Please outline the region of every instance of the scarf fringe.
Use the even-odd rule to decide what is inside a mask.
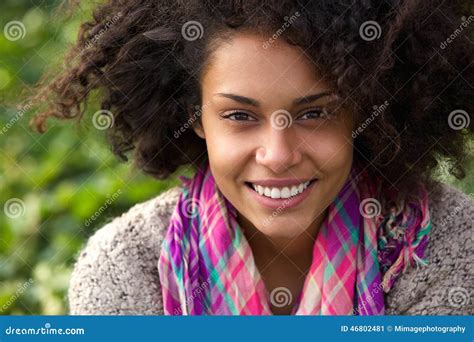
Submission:
[[[423,267],[428,265],[428,261],[423,257],[429,233],[431,229],[431,221],[429,217],[428,202],[428,196],[425,189],[421,184],[421,197],[415,197],[409,201],[399,199],[394,202],[384,201],[384,206],[389,215],[382,219],[379,238],[380,246],[379,260],[383,266],[382,270],[383,274],[382,287],[385,293],[388,293],[393,287],[400,274],[406,273],[409,267]],[[401,246],[401,248],[396,260],[392,262],[387,252],[395,250]],[[417,227],[406,227],[410,219],[414,220],[413,226],[418,223],[417,219],[418,217],[420,222]]]

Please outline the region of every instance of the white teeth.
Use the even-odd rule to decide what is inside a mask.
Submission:
[[[271,198],[276,199],[280,198],[280,190],[277,188],[271,188]]]
[[[271,197],[271,189],[269,188],[263,188],[265,189],[264,191],[264,195],[268,197]]]
[[[308,186],[310,182],[309,181],[302,183],[297,186],[285,187],[281,188],[271,187],[265,187],[258,185],[252,184],[252,186],[256,192],[263,196],[269,197],[275,199],[283,198],[284,199],[297,195],[303,192]]]
[[[286,187],[282,189],[280,193],[280,195],[282,198],[286,198],[290,197],[290,191],[288,187]]]
[[[304,190],[304,185],[302,184],[300,184],[298,190],[300,193]]]
[[[293,196],[297,194],[298,194],[298,187],[294,186],[292,186],[291,190],[290,195]]]

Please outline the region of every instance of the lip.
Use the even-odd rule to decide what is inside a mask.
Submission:
[[[293,208],[297,206],[305,200],[309,195],[318,181],[317,179],[313,179],[308,186],[302,193],[297,195],[293,197],[287,198],[274,199],[260,195],[260,194],[246,184],[244,185],[259,204],[267,208],[275,210],[278,209],[286,209]],[[297,184],[301,184],[300,180]]]
[[[253,183],[253,184],[262,186],[267,187],[281,187],[297,185],[310,181],[315,180],[315,178],[309,179],[285,178],[287,179],[274,179],[256,180],[254,181],[250,180],[246,182],[249,183]]]

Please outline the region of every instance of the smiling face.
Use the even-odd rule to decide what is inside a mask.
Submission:
[[[216,49],[202,79],[202,128],[196,125],[195,132],[206,141],[210,167],[218,188],[237,210],[239,223],[245,228],[252,226],[267,236],[277,238],[293,238],[321,222],[329,205],[345,183],[352,164],[353,153],[351,132],[353,128],[353,121],[349,112],[341,110],[328,114],[325,110],[330,98],[331,91],[316,72],[314,66],[300,49],[279,40],[266,49],[263,48],[264,39],[256,35],[241,33]]]

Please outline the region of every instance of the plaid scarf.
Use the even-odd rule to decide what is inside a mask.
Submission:
[[[384,293],[389,291],[399,274],[410,265],[424,265],[423,255],[427,244],[431,223],[428,207],[428,195],[422,186],[422,196],[395,203],[374,199],[381,192],[380,181],[370,179],[366,171],[354,163],[347,181],[329,207],[314,244],[312,262],[301,292],[292,311],[293,315],[384,315]],[[218,189],[207,163],[199,168],[192,179],[180,177],[184,185],[164,239],[158,265],[165,315],[273,315],[269,304],[272,299],[267,291],[257,267],[249,244],[237,220],[237,211]]]

